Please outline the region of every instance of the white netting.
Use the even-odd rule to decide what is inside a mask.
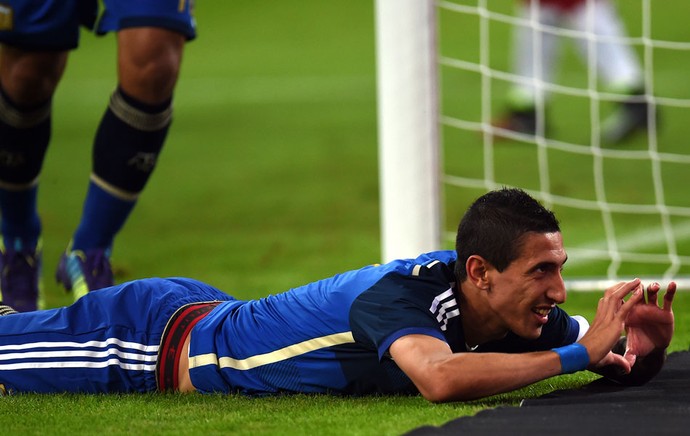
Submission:
[[[454,236],[456,220],[470,200],[485,191],[506,185],[521,187],[554,209],[562,221],[572,268],[569,275],[598,277],[590,282],[594,288],[622,277],[645,275],[663,280],[674,278],[686,286],[685,276],[690,276],[690,196],[685,191],[690,184],[690,81],[686,80],[690,63],[690,45],[682,16],[682,2],[622,1],[618,6],[629,33],[622,37],[600,37],[591,32],[545,25],[515,15],[515,0],[437,1],[442,138],[447,244]],[[645,93],[634,99],[649,102],[648,129],[627,142],[613,146],[602,141],[602,122],[629,96],[604,88],[594,66],[598,44],[604,39],[631,46],[638,53],[644,77]],[[515,75],[510,68],[510,40],[514,26],[527,26],[560,38],[568,51],[568,40],[585,39],[587,51],[583,59],[566,50],[558,77],[549,81]],[[536,135],[524,134],[494,126],[496,118],[504,108],[510,83],[529,82],[536,90]]]

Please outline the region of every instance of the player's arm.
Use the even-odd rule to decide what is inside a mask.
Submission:
[[[561,373],[561,364],[558,354],[550,351],[518,354],[494,353],[452,353],[447,343],[430,336],[414,334],[401,337],[391,344],[389,351],[396,364],[408,375],[420,392],[428,400],[434,402],[461,401],[471,400],[517,389],[541,380]]]
[[[578,343],[548,351],[510,354],[502,353],[453,353],[444,341],[428,336],[415,334],[400,337],[390,345],[389,351],[396,363],[410,378],[424,397],[433,402],[464,401],[510,391],[559,374],[583,370],[595,363],[604,362],[621,367],[626,373],[630,371],[631,363],[629,359],[609,352],[619,339],[627,316],[639,302],[645,300],[639,279],[630,282],[621,283],[608,289],[600,301],[593,323]],[[622,299],[632,293],[627,302]]]

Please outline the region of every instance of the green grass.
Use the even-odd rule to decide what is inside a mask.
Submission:
[[[35,421],[40,420],[44,429],[56,429],[58,434],[114,434],[187,433],[255,435],[260,434],[319,434],[330,435],[353,434],[399,434],[424,422],[443,423],[462,413],[475,413],[482,406],[457,404],[431,405],[418,398],[398,397],[356,398],[318,397],[303,395],[254,399],[244,397],[212,395],[112,395],[102,396],[50,395],[7,399],[9,415],[3,410],[2,420],[5,431],[25,434],[35,428]],[[68,406],[77,413],[66,414],[64,406]]]
[[[231,1],[197,1],[199,39],[188,46],[175,99],[175,120],[159,166],[136,209],[115,244],[114,259],[118,281],[154,276],[189,276],[204,280],[241,298],[259,297],[380,260],[379,237],[374,29],[374,11],[372,1],[303,0],[296,2]],[[0,423],[7,434],[130,434],[400,434],[422,425],[439,425],[451,419],[502,404],[517,405],[521,399],[585,383],[593,378],[586,373],[555,378],[516,392],[469,403],[433,405],[418,397],[336,398],[324,396],[293,396],[252,399],[235,396],[167,395],[27,395],[0,398]],[[78,221],[90,167],[90,144],[100,115],[115,84],[113,37],[95,38],[85,32],[80,50],[74,52],[55,100],[53,140],[45,163],[39,199],[44,228],[44,288],[49,307],[67,304],[71,300],[54,285],[54,268]],[[600,223],[570,211],[562,211],[566,240],[576,245],[598,240]],[[509,165],[517,160],[524,164],[505,176],[532,188],[535,153],[512,145],[499,148],[499,159]],[[470,173],[481,167],[472,154],[481,143],[476,135],[455,133],[463,151],[445,158],[448,165],[473,162],[458,169]],[[677,300],[677,330],[672,349],[688,349],[690,328],[684,316],[689,308],[684,293]],[[599,294],[571,294],[564,308],[591,319]],[[571,191],[589,179],[586,165],[571,165],[568,177],[579,182],[558,184]],[[448,221],[455,220],[478,191],[460,193],[448,211]],[[465,47],[473,47],[472,32],[468,29],[458,33]],[[674,126],[677,146],[685,145],[688,132]],[[496,47],[495,62],[506,62],[508,52]],[[467,99],[462,107],[476,111],[477,100]],[[688,174],[678,173],[677,184],[687,186]],[[628,180],[620,180],[616,192],[625,193]],[[590,266],[575,272],[597,274]],[[679,86],[688,86],[680,75]]]

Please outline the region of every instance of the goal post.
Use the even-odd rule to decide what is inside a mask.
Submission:
[[[415,256],[422,252],[439,249],[441,240],[439,159],[436,38],[436,8],[434,0],[376,0],[376,30],[379,144],[379,172],[381,203],[382,258],[385,262],[394,258]]]
[[[504,186],[520,187],[541,201],[562,219],[569,254],[567,287],[573,290],[602,290],[613,283],[640,275],[645,282],[675,280],[681,288],[690,288],[690,197],[683,192],[690,183],[690,148],[685,146],[690,135],[690,91],[682,84],[690,62],[690,41],[673,41],[678,32],[664,32],[676,17],[672,11],[655,14],[666,3],[641,0],[624,3],[629,18],[639,9],[636,33],[628,37],[601,37],[592,32],[545,26],[514,14],[515,0],[375,0],[381,237],[382,261],[415,256],[422,252],[452,247],[455,222],[472,200],[488,190]],[[505,99],[509,84],[528,80],[512,72],[508,62],[511,30],[523,25],[568,41],[585,40],[589,53],[577,66],[585,71],[568,70],[570,82],[538,78],[531,83],[554,98],[547,110],[542,96],[537,104],[537,130],[532,136],[493,126],[493,121]],[[600,86],[593,64],[601,41],[628,45],[639,53],[647,90],[637,99],[651,103],[650,128],[630,143],[612,148],[601,140],[601,123],[626,96]],[[661,112],[661,128],[657,129],[655,111]]]

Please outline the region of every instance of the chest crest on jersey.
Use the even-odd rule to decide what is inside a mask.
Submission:
[[[438,295],[434,299],[429,309],[430,311],[435,317],[439,323],[442,331],[446,331],[449,320],[460,315],[459,307],[451,288]]]

